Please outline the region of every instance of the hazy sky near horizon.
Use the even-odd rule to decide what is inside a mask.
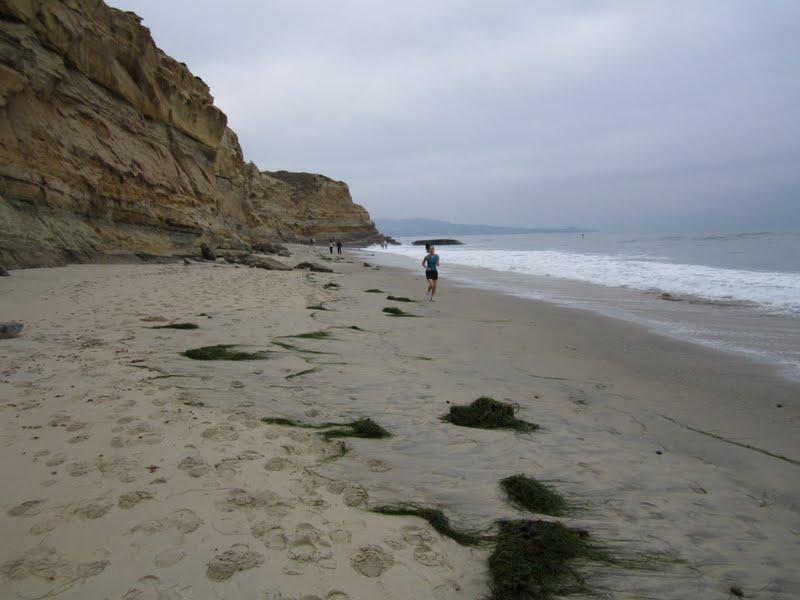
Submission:
[[[138,13],[160,47],[205,80],[241,142],[245,155],[263,170],[317,171],[348,183],[355,201],[364,205],[374,217],[427,217],[467,223],[531,226],[575,225],[611,231],[800,229],[800,3],[795,0],[614,1],[521,1],[405,0],[401,2],[350,0],[276,2],[253,0],[110,0],[111,5]]]

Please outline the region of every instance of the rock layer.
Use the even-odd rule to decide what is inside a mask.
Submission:
[[[121,257],[196,253],[202,241],[216,247],[242,248],[259,241],[292,241],[333,236],[349,240],[372,240],[379,235],[366,210],[353,202],[346,184],[317,174],[260,171],[254,164],[245,162],[236,134],[227,127],[227,117],[215,106],[207,85],[182,64],[160,51],[137,15],[111,8],[99,0],[0,0],[0,262],[11,268],[54,265],[74,261],[105,260]]]

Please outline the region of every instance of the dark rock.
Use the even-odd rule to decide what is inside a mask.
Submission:
[[[183,260],[183,264],[187,266],[188,266],[192,264],[191,261],[184,257]]]
[[[216,260],[217,256],[214,250],[205,243],[201,243],[201,255],[204,259],[212,261]]]
[[[734,596],[739,598],[744,597],[744,594],[742,590],[737,586],[731,586],[730,591],[730,593]]]
[[[294,268],[298,270],[308,270],[313,272],[317,272],[332,273],[333,271],[332,269],[323,266],[316,263],[306,262],[302,262],[297,265]]]
[[[0,276],[4,276],[5,277],[10,276],[10,274],[4,267],[0,265]]]
[[[290,257],[291,254],[287,248],[280,244],[268,242],[258,242],[253,244],[253,250],[262,253],[286,257]]]
[[[5,339],[17,337],[23,329],[23,325],[21,322],[11,321],[6,322],[0,322],[0,339]]]
[[[270,258],[266,257],[259,257],[256,261],[252,263],[253,267],[269,270],[273,270],[288,271],[292,270],[291,267],[275,259]]]
[[[463,245],[463,242],[455,239],[430,239],[428,240],[417,240],[413,242],[413,245],[421,246],[424,245],[426,246],[431,245],[437,246],[450,245]]]

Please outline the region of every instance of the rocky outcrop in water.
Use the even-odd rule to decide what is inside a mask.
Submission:
[[[98,0],[0,0],[0,262],[11,268],[172,254],[196,254],[204,241],[214,248],[244,249],[254,242],[305,240],[310,237],[371,241],[379,236],[366,210],[352,202],[347,185],[318,174],[260,171],[254,164],[245,162],[235,133],[227,127],[227,117],[215,106],[206,84],[180,63],[160,50],[135,14],[114,9]]]

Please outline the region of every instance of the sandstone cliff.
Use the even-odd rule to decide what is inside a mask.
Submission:
[[[214,105],[208,87],[185,66],[163,53],[135,14],[111,8],[99,0],[0,0],[0,263],[12,267],[41,266],[135,254],[193,253],[203,240],[222,247],[242,248],[253,242],[338,237],[348,240],[371,240],[379,235],[366,210],[352,202],[347,185],[316,174],[259,171],[254,164],[245,162],[235,133],[227,127],[227,117]]]

